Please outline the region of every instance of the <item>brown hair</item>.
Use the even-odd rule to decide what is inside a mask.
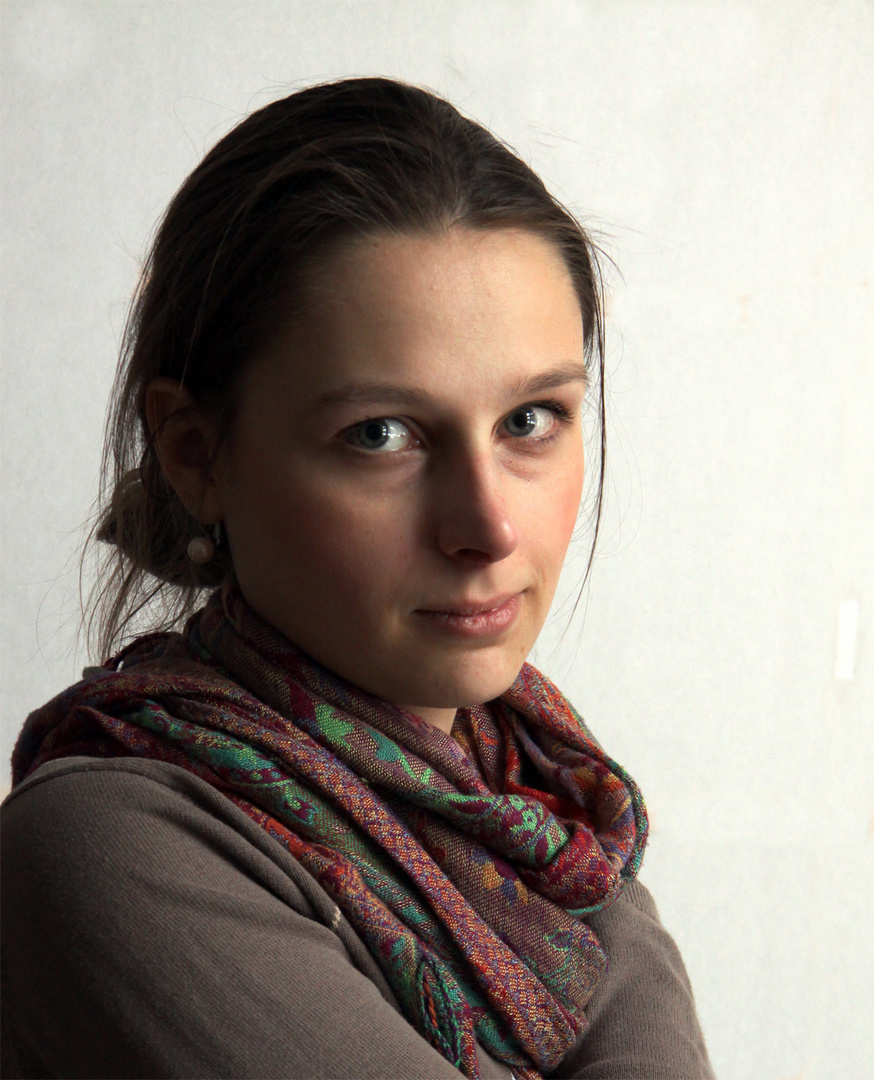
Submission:
[[[214,146],[177,192],[160,225],[129,313],[108,421],[97,523],[91,535],[112,545],[93,590],[88,629],[104,656],[118,643],[139,612],[156,599],[164,612],[150,612],[153,628],[172,626],[192,610],[204,589],[217,585],[232,567],[226,543],[208,565],[197,565],[185,556],[189,540],[205,530],[184,508],[162,474],[145,415],[145,389],[157,377],[168,376],[184,384],[200,406],[214,411],[225,434],[232,430],[234,394],[242,370],[301,296],[309,272],[344,240],[360,234],[438,231],[455,225],[478,229],[519,226],[549,239],[562,254],[579,298],[598,425],[594,537],[586,572],[590,569],[600,518],[604,469],[603,306],[597,247],[572,215],[547,190],[540,179],[506,144],[427,90],[383,78],[359,78],[308,87],[252,113]]]

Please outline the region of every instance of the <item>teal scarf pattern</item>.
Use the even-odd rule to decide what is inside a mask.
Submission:
[[[251,611],[234,585],[226,585],[190,620],[184,634],[155,634],[138,639],[105,665],[31,715],[12,755],[14,784],[48,760],[73,754],[146,757],[178,765],[213,785],[287,849],[330,895],[378,963],[411,1025],[470,1080],[478,1079],[477,1043],[524,1080],[535,1080],[556,1067],[586,1029],[585,1008],[605,970],[606,958],[585,917],[611,904],[641,867],[648,822],[641,794],[628,774],[601,749],[578,714],[548,679],[527,663],[506,693],[488,704],[458,710],[451,735],[362,691],[316,664]]]

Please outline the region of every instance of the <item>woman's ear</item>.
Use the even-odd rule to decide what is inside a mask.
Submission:
[[[145,401],[146,416],[162,471],[188,512],[204,525],[216,524],[223,518],[220,494],[211,467],[217,433],[214,422],[199,408],[190,392],[177,381],[165,376],[150,383],[146,390]]]

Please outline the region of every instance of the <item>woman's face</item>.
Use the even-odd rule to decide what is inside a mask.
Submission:
[[[568,272],[557,250],[539,236],[517,229],[478,231],[456,228],[446,233],[372,237],[354,242],[332,258],[315,279],[309,313],[293,322],[250,367],[244,380],[232,445],[220,458],[214,477],[239,583],[250,606],[314,659],[356,685],[449,730],[456,708],[496,698],[512,683],[543,625],[575,523],[584,479],[580,411],[585,389],[584,352],[580,307]]]

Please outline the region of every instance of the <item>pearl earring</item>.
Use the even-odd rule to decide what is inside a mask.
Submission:
[[[210,562],[215,553],[215,549],[220,540],[220,525],[216,524],[213,528],[214,541],[206,536],[193,537],[187,545],[187,555],[192,562],[199,565],[204,565]]]

